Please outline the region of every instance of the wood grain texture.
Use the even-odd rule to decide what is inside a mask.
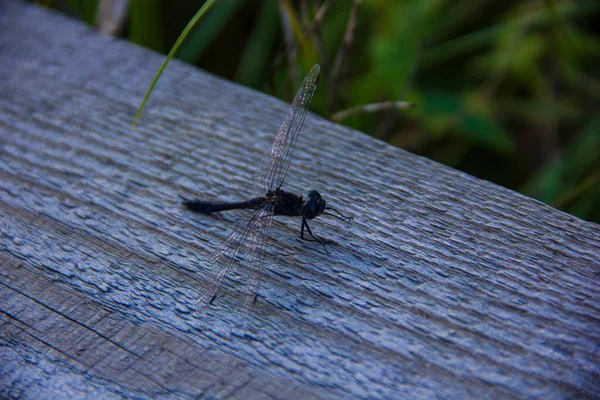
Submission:
[[[212,267],[205,262],[241,215],[199,216],[181,209],[178,195],[234,200],[247,196],[253,176],[284,115],[287,104],[173,61],[158,85],[136,131],[127,135],[128,126],[163,56],[101,35],[62,15],[18,2],[3,0],[0,11],[0,398],[74,397],[79,398],[429,398],[594,397],[600,393],[600,226],[578,219],[516,193],[408,153],[309,114],[286,182],[289,191],[319,190],[331,205],[356,218],[351,224],[321,216],[310,225],[316,234],[335,240],[327,256],[318,245],[298,240],[300,220],[280,218],[273,223],[257,305],[249,310],[240,308],[245,271],[235,271],[225,291],[205,313],[195,313],[196,290]]]

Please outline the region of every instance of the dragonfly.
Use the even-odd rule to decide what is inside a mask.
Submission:
[[[345,216],[335,208],[330,207],[318,191],[310,190],[303,196],[288,192],[282,189],[302,126],[319,80],[320,66],[316,63],[308,73],[296,95],[275,137],[271,151],[263,168],[259,170],[254,179],[253,197],[237,202],[214,202],[197,199],[183,199],[182,205],[188,210],[203,214],[208,214],[225,211],[243,209],[252,210],[247,216],[238,220],[232,233],[219,246],[208,262],[216,268],[216,273],[204,278],[198,302],[199,310],[213,303],[223,286],[225,280],[236,260],[242,271],[249,275],[247,283],[244,287],[246,306],[256,303],[258,295],[258,282],[263,265],[266,240],[269,234],[274,216],[301,217],[300,239],[320,243],[328,254],[324,240],[314,236],[307,222],[322,214],[349,221],[353,218]],[[309,237],[305,236],[305,229]]]

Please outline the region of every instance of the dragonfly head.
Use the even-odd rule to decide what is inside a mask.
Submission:
[[[307,219],[312,219],[321,214],[325,209],[326,205],[326,201],[321,197],[320,193],[314,190],[310,190],[306,196],[306,200],[302,202],[301,209],[301,215]]]

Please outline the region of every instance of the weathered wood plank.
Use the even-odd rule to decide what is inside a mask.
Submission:
[[[178,195],[233,199],[245,196],[263,152],[267,150],[288,105],[176,62],[168,66],[136,131],[127,136],[128,126],[162,56],[98,34],[63,16],[19,2],[5,1],[0,3],[0,350],[0,396],[5,397],[178,397],[253,398],[478,397],[593,397],[600,393],[600,228],[518,194],[413,155],[314,116],[308,116],[288,177],[289,190],[318,189],[334,205],[357,219],[351,224],[320,217],[311,225],[317,234],[334,239],[328,256],[317,246],[297,240],[299,221],[280,219],[273,226],[257,305],[249,311],[241,309],[237,281],[243,282],[243,270],[234,276],[229,289],[203,314],[194,313],[198,286],[210,268],[205,259],[231,230],[238,213],[212,217],[191,214],[180,207]]]

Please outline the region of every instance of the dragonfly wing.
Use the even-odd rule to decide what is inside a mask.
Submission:
[[[240,221],[226,240],[222,242],[216,252],[209,260],[210,268],[217,273],[204,275],[198,302],[198,309],[202,310],[212,302],[222,288],[231,268],[237,260],[242,270],[250,271],[250,281],[255,280],[254,274],[259,272],[259,266],[255,266],[256,260],[260,261],[262,257],[262,247],[255,244],[263,242],[271,223],[274,209],[270,204],[260,209],[253,211],[248,217]],[[246,247],[247,251],[239,252]],[[243,245],[247,243],[249,247]]]
[[[260,278],[263,272],[264,242],[269,235],[274,213],[274,205],[271,204],[257,211],[256,216],[257,222],[254,229],[248,232],[248,238],[246,242],[248,255],[242,268],[248,269],[249,277],[247,285],[245,287],[245,307],[251,306],[254,302],[258,293]]]
[[[291,105],[287,112],[286,116],[279,129],[274,140],[271,154],[262,171],[264,171],[256,180],[255,191],[264,193],[268,191],[281,188],[286,176],[298,137],[307,113],[310,104],[317,86],[320,73],[320,67],[317,63],[312,68],[304,80]]]

